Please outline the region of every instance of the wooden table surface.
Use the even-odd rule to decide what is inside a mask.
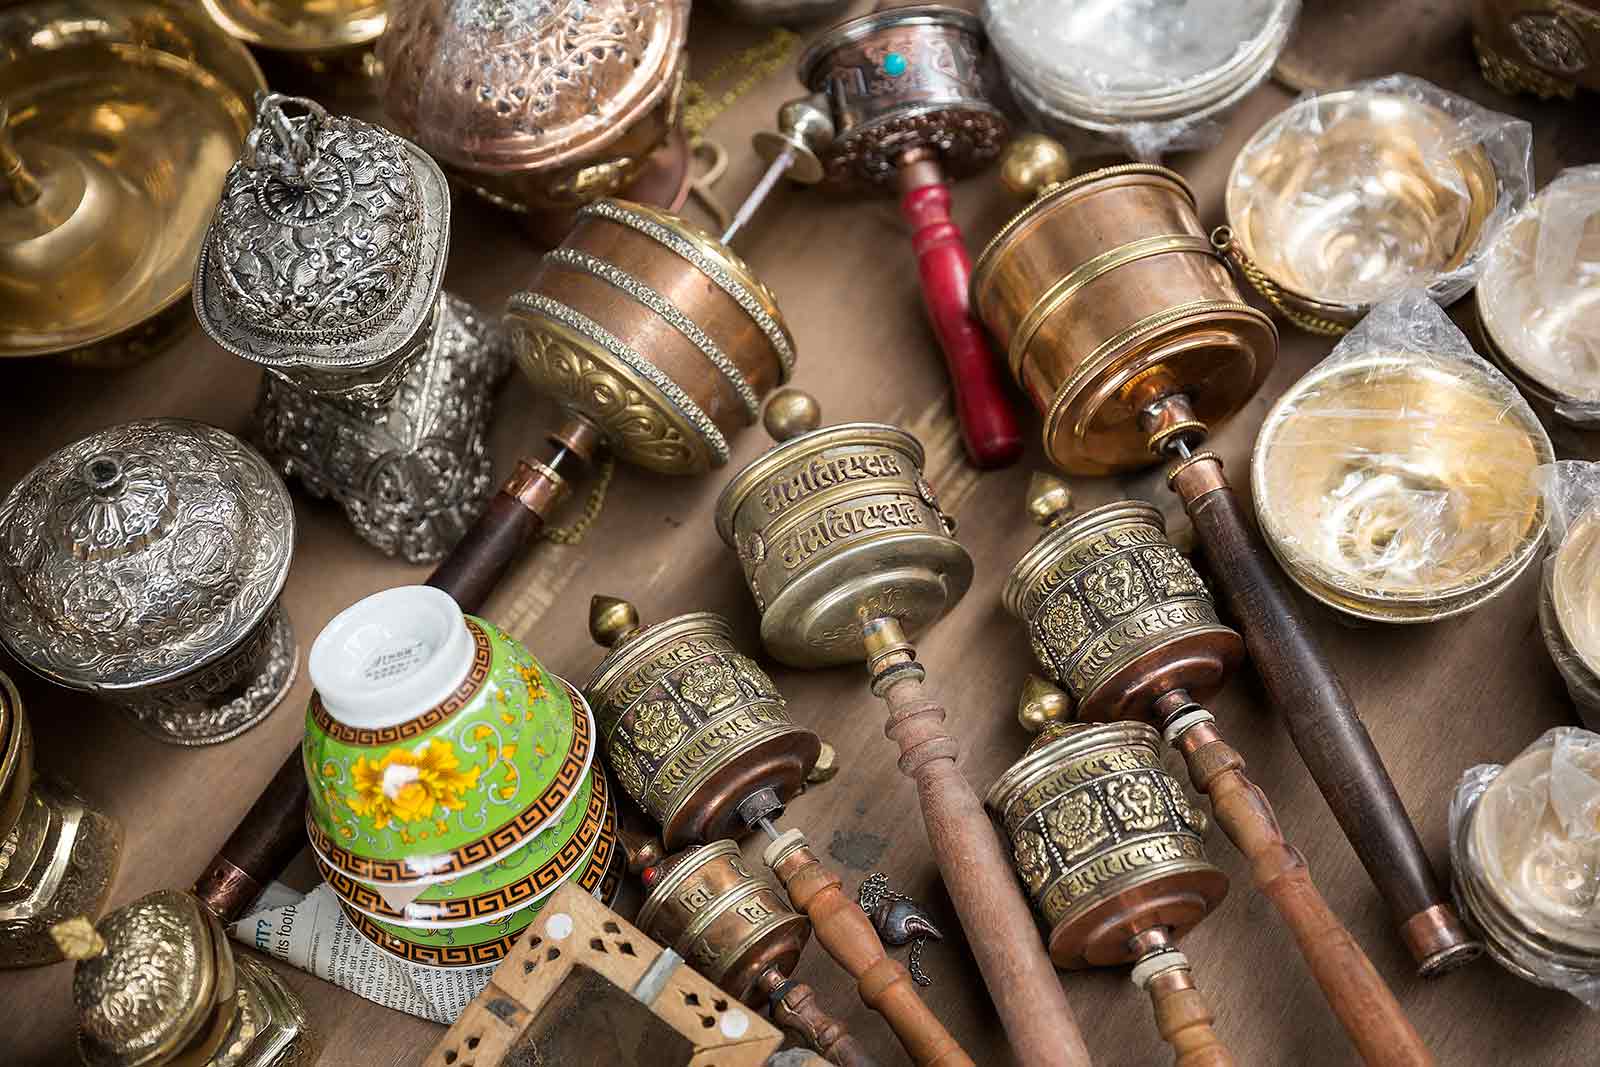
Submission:
[[[1029,472],[1041,464],[1034,414],[1026,414],[1031,449],[1014,469],[981,475],[963,464],[939,355],[922,317],[909,245],[892,201],[829,199],[812,190],[781,188],[736,245],[778,294],[802,356],[797,382],[820,396],[827,420],[880,419],[912,429],[929,449],[928,470],[978,567],[970,594],[919,642],[932,690],[948,704],[965,774],[981,792],[1020,754],[1027,740],[1012,718],[1020,682],[1033,665],[1021,630],[998,603],[1008,569],[1036,536],[1021,508]],[[1532,571],[1504,596],[1462,619],[1410,629],[1349,629],[1313,606],[1314,622],[1389,766],[1439,871],[1445,872],[1448,797],[1466,766],[1509,759],[1547,728],[1576,719],[1538,633]],[[1524,984],[1487,961],[1432,983],[1417,980],[1381,904],[1248,669],[1213,705],[1330,902],[1368,952],[1443,1065],[1596,1063],[1600,1023],[1572,997]],[[729,473],[767,447],[758,429],[736,439],[734,468],[696,481],[621,470],[586,544],[541,547],[517,567],[485,611],[558,671],[581,684],[599,658],[584,625],[591,593],[629,596],[648,620],[697,609],[729,616],[747,651],[757,652],[757,617],[734,560],[712,531],[712,503]],[[127,849],[110,903],[118,905],[160,887],[189,885],[300,735],[306,678],[269,721],[235,741],[198,751],[151,742],[108,706],[66,694],[10,667],[29,706],[42,770],[71,780],[124,823]],[[928,905],[949,937],[926,952],[927,1000],[984,1067],[1012,1060],[927,849],[912,785],[898,773],[862,668],[800,673],[769,664],[796,717],[820,731],[841,753],[841,773],[792,804],[787,822],[805,829],[853,887],[874,870]],[[192,416],[244,433],[260,373],[194,333],[147,365],[119,372],[68,370],[41,362],[0,366],[0,488],[48,453],[89,431],[136,416]],[[1225,838],[1211,834],[1210,857],[1230,875],[1235,891],[1184,943],[1239,1064],[1305,1066],[1353,1062],[1349,1047],[1295,951]],[[1592,120],[1597,98],[1546,105],[1499,96],[1475,75],[1459,3],[1418,4],[1410,30],[1367,35],[1335,4],[1313,5],[1295,51],[1301,69],[1344,56],[1345,70],[1424,72],[1487,104],[1535,119],[1539,183],[1567,164],[1600,161]],[[428,570],[383,559],[354,535],[336,508],[297,493],[298,551],[285,596],[303,650],[334,612],[373,590],[420,580]],[[416,1063],[443,1030],[275,964],[304,998],[329,1065]],[[73,1064],[70,966],[0,975],[0,1064]],[[1169,1063],[1144,999],[1121,970],[1062,976],[1091,1051],[1106,1066]],[[516,290],[538,254],[502,216],[459,195],[447,288],[489,310]],[[1221,221],[1221,188],[1236,148],[1292,95],[1268,83],[1231,116],[1220,147],[1170,160],[1196,185],[1205,221]],[[734,153],[718,193],[733,205],[759,173],[746,139],[796,87],[785,71],[757,85],[714,123],[710,134]],[[1286,327],[1280,361],[1265,389],[1214,440],[1240,487],[1256,428],[1271,402],[1331,346]],[[885,1065],[905,1061],[884,1024],[856,1001],[849,981],[819,949],[809,951],[797,975],[815,986]],[[514,378],[501,393],[493,442],[502,471],[551,424],[552,409]],[[956,189],[957,215],[976,247],[1012,210],[990,174]],[[1157,503],[1177,528],[1187,524],[1154,470],[1127,478],[1074,481],[1082,506],[1134,495]],[[690,38],[695,70],[703,71],[764,34],[697,13]],[[1582,446],[1557,437],[1564,456]]]

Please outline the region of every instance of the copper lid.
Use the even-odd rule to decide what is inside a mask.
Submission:
[[[385,111],[441,161],[469,169],[498,172],[552,168],[589,154],[617,139],[673,89],[684,61],[689,9],[688,0],[421,0],[397,7],[377,48],[385,69]]]

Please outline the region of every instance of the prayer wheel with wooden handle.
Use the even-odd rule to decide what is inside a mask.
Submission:
[[[923,448],[909,433],[881,423],[852,423],[817,429],[817,406],[802,394],[784,390],[768,403],[767,429],[782,442],[734,476],[719,498],[715,525],[724,542],[737,553],[760,611],[763,644],[785,663],[808,667],[867,661],[874,691],[889,705],[886,733],[900,747],[899,769],[916,783],[929,841],[1017,1057],[1028,1065],[1084,1065],[1088,1054],[995,832],[972,788],[955,766],[958,744],[941,727],[946,711],[925,694],[924,672],[906,635],[934,622],[956,604],[971,582],[972,560],[951,535],[954,526],[922,474]]]
[[[794,906],[809,916],[824,947],[857,981],[863,1000],[888,1020],[915,1063],[929,1067],[960,1067],[972,1062],[917,995],[907,969],[887,955],[867,914],[842,892],[840,878],[823,868],[798,830],[779,835],[773,822],[815,774],[822,745],[815,733],[792,723],[782,695],[765,672],[733,645],[731,626],[720,616],[706,612],[684,614],[644,627],[628,602],[598,595],[591,603],[590,629],[597,642],[610,649],[586,685],[610,764],[620,785],[643,811],[659,823],[667,849],[703,846],[689,855],[699,864],[711,863],[714,848],[733,856],[694,876],[701,880],[718,871],[750,877],[737,867],[737,848],[722,839],[760,828],[776,839],[764,857],[782,882]],[[750,982],[730,982],[702,967],[703,972],[743,999]]]
[[[1038,542],[1015,566],[1002,595],[1007,610],[1025,623],[1033,653],[1047,676],[1065,686],[1072,699],[1050,699],[1049,686],[1035,677],[1026,691],[1019,719],[1031,730],[1074,717],[1083,722],[1131,722],[1153,737],[1152,725],[1185,757],[1195,788],[1211,797],[1216,820],[1249,861],[1256,888],[1272,903],[1294,935],[1312,973],[1365,1063],[1413,1067],[1434,1062],[1386,984],[1315,887],[1303,856],[1285,840],[1265,795],[1245,776],[1242,758],[1225,742],[1201,702],[1217,692],[1242,659],[1244,645],[1238,635],[1219,621],[1208,590],[1189,562],[1169,543],[1160,511],[1138,500],[1112,503],[1069,518],[1067,488],[1050,475],[1038,475],[1029,511],[1047,527]]]
[[[1422,975],[1440,974],[1475,956],[1478,951],[1438,887],[1431,865],[1383,762],[1336,673],[1249,524],[1215,454],[1196,451],[1214,424],[1236,413],[1260,387],[1277,356],[1277,332],[1267,315],[1243,302],[1225,263],[1204,235],[1191,191],[1177,173],[1144,164],[1108,168],[1069,179],[1065,153],[1042,153],[1036,140],[1018,149],[1018,165],[1002,167],[1010,184],[1038,195],[992,239],[973,272],[973,303],[996,341],[1006,348],[1013,373],[1045,415],[1044,444],[1051,461],[1071,474],[1107,474],[1173,458],[1167,484],[1181,497],[1270,698],[1284,715],[1291,737],[1364,866],[1385,898]]]

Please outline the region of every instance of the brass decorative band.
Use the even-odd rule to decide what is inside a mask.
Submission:
[[[1168,308],[1139,320],[1101,344],[1077,366],[1073,373],[1059,388],[1045,418],[1044,440],[1048,453],[1052,439],[1056,436],[1063,409],[1085,382],[1103,373],[1107,364],[1117,358],[1124,347],[1146,333],[1157,331],[1191,317],[1230,312],[1265,320],[1266,315],[1249,305],[1235,301],[1217,300],[1198,300]]]
[[[719,429],[687,393],[652,363],[599,324],[564,304],[542,294],[523,291],[513,294],[508,303],[508,313],[531,312],[557,322],[604,349],[610,356],[625,365],[629,371],[656,389],[669,407],[700,435],[712,452],[714,465],[719,466],[727,462],[731,454],[726,440]]]
[[[591,776],[592,785],[585,814],[574,834],[555,856],[522,878],[502,888],[472,897],[423,901],[400,908],[391,907],[376,890],[338,871],[314,854],[313,858],[320,874],[346,902],[375,918],[404,922],[425,919],[431,922],[454,923],[486,919],[542,898],[552,892],[581,863],[600,834],[610,801],[607,781],[602,770],[596,766]]]
[[[1136,525],[1128,523],[1105,531],[1103,535],[1090,538],[1061,538],[1055,530],[1048,534],[1015,566],[1013,579],[1006,584],[1003,599],[1008,610],[1020,619],[1031,620],[1042,605],[1065,580],[1088,565],[1126,550],[1169,544],[1159,523],[1159,513],[1151,505],[1129,501],[1131,517],[1148,516],[1157,522]],[[1041,572],[1035,573],[1035,569],[1045,560],[1050,561]]]
[[[813,457],[809,463],[785,471],[768,481],[761,495],[761,503],[767,515],[776,519],[791,508],[807,500],[850,485],[865,487],[877,483],[903,481],[906,474],[900,454],[890,449],[875,449],[826,458]]]
[[[1172,252],[1200,253],[1213,258],[1217,254],[1208,237],[1189,234],[1168,234],[1148,237],[1115,247],[1087,260],[1056,281],[1039,297],[1018,326],[1012,340],[1008,357],[1011,373],[1020,381],[1022,377],[1024,356],[1040,326],[1089,284],[1108,273],[1129,263],[1152,256]]]
[[[538,904],[530,905],[534,912],[522,928],[500,938],[471,945],[426,946],[403,940],[385,930],[374,920],[339,900],[343,916],[364,936],[390,953],[417,965],[446,968],[481,966],[498,963],[510,950],[537,914]],[[606,890],[608,868],[615,841],[615,805],[609,809],[594,851],[575,884],[591,894],[602,895]]]
[[[645,283],[607,261],[577,249],[559,247],[546,254],[545,259],[597,277],[630,296],[669,323],[704,355],[737,394],[745,408],[747,425],[755,423],[760,416],[761,400],[738,368],[712,339],[674,305]]]
[[[473,658],[466,678],[447,698],[421,715],[396,725],[375,729],[351,727],[339,722],[329,714],[318,692],[313,691],[309,706],[309,714],[318,728],[342,743],[367,747],[392,744],[416,737],[449,718],[472,699],[487,680],[492,659],[492,649],[488,636],[477,621],[469,616],[465,621],[474,643]]]
[[[1152,640],[1170,632],[1180,631],[1188,635],[1209,624],[1220,633],[1227,632],[1218,623],[1209,600],[1196,597],[1180,601],[1168,601],[1148,608],[1095,635],[1063,669],[1059,668],[1061,681],[1073,692],[1089,693],[1100,678],[1112,675],[1122,666],[1150,650]]]
[[[678,220],[645,207],[607,199],[594,202],[580,210],[579,216],[595,216],[630,228],[653,239],[691,264],[710,279],[743,309],[757,325],[777,354],[782,370],[780,382],[787,382],[792,374],[795,360],[794,348],[783,326],[771,293],[727,247],[691,232]]]
[[[1141,838],[1115,846],[1052,883],[1037,897],[1037,907],[1050,926],[1069,924],[1080,915],[1099,905],[1105,897],[1116,894],[1125,884],[1141,882],[1149,878],[1154,868],[1161,867],[1168,876],[1188,870],[1209,871],[1213,866],[1205,860],[1200,838],[1160,835]]]
[[[721,768],[720,753],[736,744],[740,749],[754,746],[767,739],[793,732],[795,728],[781,702],[770,700],[754,703],[727,717],[707,723],[686,743],[670,755],[651,779],[644,793],[641,805],[664,824],[672,821],[686,802],[691,799],[695,787]]]
[[[543,829],[545,823],[559,812],[582,783],[593,756],[593,721],[584,698],[564,680],[559,679],[568,689],[572,699],[574,727],[568,751],[550,786],[515,817],[486,836],[433,858],[429,870],[419,873],[402,861],[370,859],[342,848],[314,822],[308,804],[305,819],[306,831],[316,851],[332,866],[350,876],[368,882],[394,884],[415,882],[418,878],[466,873],[512,851],[529,837]]]
[[[830,550],[854,543],[879,531],[910,527],[942,532],[938,514],[913,493],[903,492],[901,486],[879,487],[845,487],[817,499],[813,508],[787,516],[759,536],[764,543],[766,558],[777,560],[784,572],[796,571],[815,558],[826,558]]]

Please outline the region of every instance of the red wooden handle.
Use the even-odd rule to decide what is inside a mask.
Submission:
[[[901,213],[912,228],[925,306],[946,358],[963,439],[973,464],[986,469],[1014,464],[1022,452],[1021,433],[1004,388],[997,361],[970,306],[969,289],[972,265],[961,231],[950,216],[951,192],[943,180],[922,181],[929,173],[918,166],[903,169]]]

